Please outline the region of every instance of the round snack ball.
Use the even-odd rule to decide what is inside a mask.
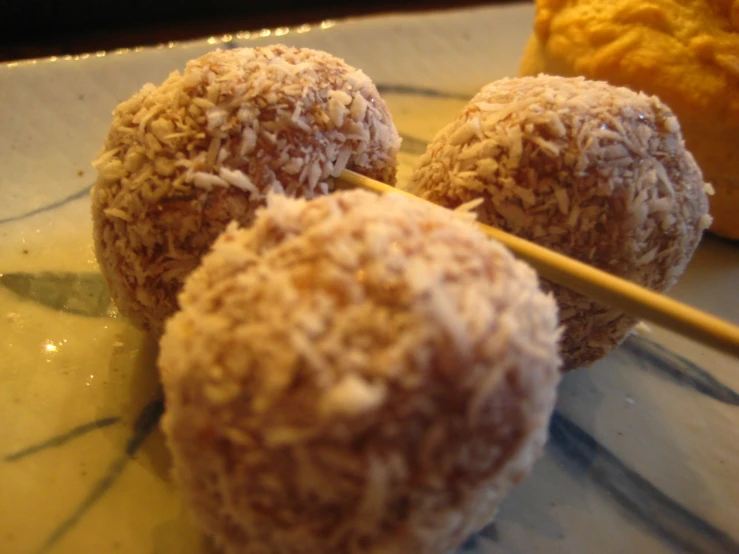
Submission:
[[[504,494],[526,475],[543,446],[559,380],[555,302],[538,288],[536,273],[472,225],[468,214],[460,215],[411,199],[350,190],[308,201],[272,196],[250,230],[229,227],[186,281],[180,297],[181,310],[167,322],[159,362],[167,405],[162,425],[174,460],[174,475],[201,526],[229,553],[274,554],[416,553],[449,554],[472,532],[487,523]]]
[[[739,240],[739,154],[737,148],[739,141],[739,0],[664,0],[646,3],[638,0],[537,0],[534,32],[523,54],[520,71],[523,76],[544,73],[568,76],[579,75],[659,96],[677,114],[688,148],[696,159],[706,179],[715,188],[716,194],[710,198],[710,211],[713,218],[712,233]]]
[[[478,210],[479,220],[659,292],[667,290],[684,270],[708,224],[706,186],[693,158],[684,146],[676,117],[659,99],[586,79],[541,76],[497,81],[484,87],[452,122],[433,139],[412,177],[411,193],[450,208],[478,198],[484,199]],[[542,285],[553,292],[558,302],[560,320],[565,327],[561,347],[565,370],[589,364],[606,355],[622,341],[636,322],[630,316],[545,280]]]
[[[138,326],[159,336],[165,319],[176,310],[176,296],[185,277],[231,220],[247,226],[269,191],[308,198],[331,192],[334,178],[347,168],[394,185],[400,140],[387,107],[369,77],[326,52],[275,45],[266,47],[214,51],[188,63],[183,73],[174,72],[159,86],[149,85],[116,108],[103,151],[94,164],[99,174],[92,192],[95,254],[119,311]]]

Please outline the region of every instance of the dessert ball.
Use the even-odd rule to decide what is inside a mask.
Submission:
[[[176,310],[176,296],[184,279],[231,220],[247,226],[269,192],[308,198],[332,191],[334,179],[345,167],[393,185],[400,139],[387,108],[373,83],[363,72],[324,52],[276,45],[262,48],[243,48],[212,52],[187,64],[183,73],[174,72],[160,86],[149,85],[117,107],[103,150],[95,163],[99,175],[92,192],[95,252],[119,311],[140,327],[160,336],[164,320]]]
[[[710,200],[710,210],[714,220],[711,231],[725,237],[739,240],[739,154],[736,146],[739,142],[739,0],[664,0],[644,3],[639,0],[537,0],[534,32],[525,50],[521,63],[521,75],[544,73],[568,76],[581,75],[659,96],[679,117],[688,149],[693,153],[706,179],[717,190]]]
[[[173,458],[174,474],[200,524],[228,553],[277,554],[415,553],[449,554],[473,531],[487,523],[504,494],[527,474],[543,445],[559,379],[555,302],[539,289],[536,274],[497,243],[487,239],[465,216],[411,199],[350,190],[311,200],[272,196],[250,229],[228,228],[186,281],[180,297],[181,310],[166,323],[159,363],[167,403],[163,426]]]
[[[656,98],[586,79],[541,76],[497,81],[484,87],[452,122],[433,139],[412,177],[411,191],[433,202],[450,208],[478,198],[483,200],[478,210],[479,220],[659,292],[667,290],[684,270],[709,222],[706,187],[699,169],[683,143],[677,118]],[[559,306],[559,317],[565,328],[561,346],[565,369],[589,365],[616,347],[625,337],[636,321],[628,315],[545,280],[543,286],[554,293]]]

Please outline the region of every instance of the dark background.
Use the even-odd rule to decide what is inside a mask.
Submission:
[[[502,3],[507,0],[482,2],[470,0],[458,2],[446,0],[414,0],[403,2],[392,2],[384,0],[358,2],[318,1],[298,3],[273,0],[252,1],[220,0],[110,0],[0,0],[0,61],[98,51],[199,38],[206,36],[315,22],[325,19],[392,12],[444,9],[489,3]]]

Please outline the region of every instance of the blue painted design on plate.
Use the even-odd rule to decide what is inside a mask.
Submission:
[[[93,431],[104,428],[119,422],[121,417],[109,417],[90,422],[76,427],[71,430],[7,455],[3,459],[4,462],[13,462],[44,450],[61,446],[72,440],[83,436]]]
[[[584,475],[601,488],[629,515],[657,535],[683,551],[693,554],[739,554],[739,541],[707,522],[665,494],[628,466],[584,430],[558,412],[554,412],[551,422],[548,449],[571,463],[569,469]]]
[[[0,284],[24,299],[33,301],[41,305],[58,311],[91,317],[113,316],[116,312],[113,308],[112,301],[108,288],[101,274],[97,273],[50,272],[30,273],[12,273],[0,274]]]
[[[656,371],[669,377],[678,384],[697,391],[723,403],[739,406],[739,394],[713,377],[710,373],[693,362],[669,350],[657,343],[639,335],[632,335],[621,345],[620,349],[638,360],[638,368]]]
[[[478,538],[477,534],[470,537],[461,545],[456,554],[475,554],[479,552]]]
[[[84,197],[88,195],[93,185],[90,185],[64,198],[49,204],[19,215],[0,219],[0,225],[2,224],[19,221],[44,212],[50,211],[63,206],[73,201]]]
[[[408,135],[401,133],[402,142],[400,150],[404,153],[419,156],[425,153],[428,144],[427,141]]]
[[[495,522],[493,521],[481,530],[478,534],[492,541],[497,542],[499,539],[499,535],[497,527]]]
[[[111,463],[105,475],[95,483],[88,493],[67,518],[58,525],[50,534],[38,550],[38,554],[43,554],[51,551],[56,544],[81,521],[86,514],[105,494],[117,481],[131,457],[138,451],[144,441],[151,433],[159,422],[164,410],[164,405],[162,399],[156,399],[145,406],[137,418],[132,435],[128,441],[123,453]]]

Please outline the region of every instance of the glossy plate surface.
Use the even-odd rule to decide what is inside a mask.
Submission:
[[[94,175],[91,165],[110,123],[112,108],[148,82],[161,82],[169,72],[213,48],[279,42],[328,50],[364,70],[380,86],[404,138],[402,183],[426,143],[484,83],[514,74],[534,18],[529,4],[420,15],[392,16],[230,36],[159,48],[0,65],[0,414],[0,553],[83,552],[199,554],[212,551],[207,541],[190,524],[179,497],[168,479],[169,458],[156,423],[161,412],[154,368],[156,346],[114,313],[92,254],[88,194]],[[467,543],[460,553],[571,554],[641,552],[739,553],[739,362],[655,327],[630,338],[617,352],[587,371],[570,373],[564,380],[547,450],[532,474],[505,502],[495,523]],[[739,323],[739,245],[708,237],[672,295]]]

